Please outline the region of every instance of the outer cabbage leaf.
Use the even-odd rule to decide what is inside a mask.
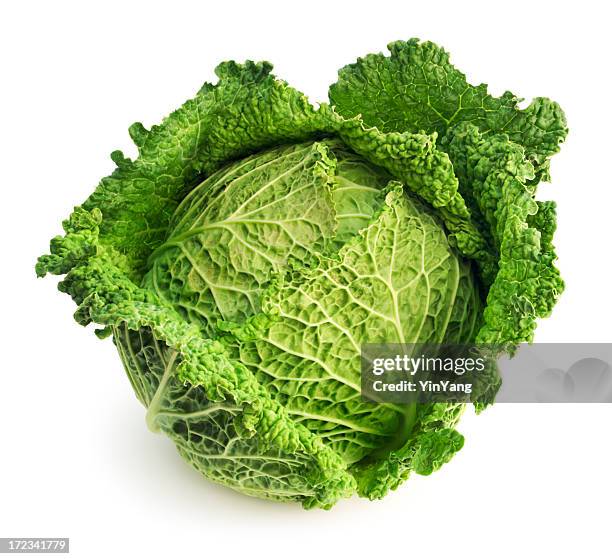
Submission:
[[[258,149],[280,143],[305,139],[321,127],[315,110],[303,95],[270,75],[271,66],[265,62],[257,64],[249,61],[242,66],[229,61],[218,66],[216,72],[220,79],[217,85],[205,84],[195,97],[165,119],[162,124],[146,130],[140,122],[130,126],[130,133],[140,152],[135,162],[125,158],[121,152],[113,152],[112,157],[117,166],[113,174],[103,179],[96,190],[83,205],[85,210],[101,209],[104,217],[99,229],[101,242],[112,245],[128,257],[133,274],[143,274],[148,254],[165,239],[167,225],[179,202],[204,174],[209,174],[230,158],[247,155]]]
[[[163,432],[175,443],[179,452],[189,464],[208,478],[250,495],[278,500],[295,500],[325,506],[350,488],[350,480],[337,476],[338,494],[326,487],[327,501],[321,499],[321,485],[326,482],[317,468],[313,468],[312,455],[305,449],[317,442],[303,429],[294,430],[295,440],[286,439],[272,444],[266,438],[266,432],[285,437],[294,429],[286,427],[266,402],[266,428],[261,424],[245,424],[246,414],[244,404],[229,391],[222,399],[209,399],[210,391],[196,379],[186,385],[176,370],[180,354],[160,341],[149,328],[130,330],[125,323],[113,330],[127,373],[140,400],[147,408],[147,420],[151,429]],[[327,453],[331,468],[341,470],[331,453]],[[256,405],[257,400],[250,398],[249,407]]]
[[[523,148],[511,142],[505,134],[484,136],[474,125],[464,124],[452,129],[445,141],[461,182],[469,186],[480,213],[486,221],[499,253],[499,271],[488,292],[483,325],[476,339],[478,343],[508,345],[532,340],[537,318],[548,316],[563,288],[563,283],[554,264],[556,257],[552,243],[552,236],[556,225],[554,204],[550,202],[535,202],[535,187],[533,183],[534,171],[532,164],[526,160]]]
[[[474,86],[467,83],[465,75],[450,64],[448,52],[432,43],[412,39],[406,42],[398,41],[388,45],[390,56],[371,54],[340,70],[338,81],[330,87],[330,100],[340,114],[346,117],[361,115],[366,124],[386,132],[399,131],[419,132],[425,130],[443,136],[449,127],[464,122],[473,123],[483,134],[505,132],[513,142],[522,145],[538,177],[548,178],[548,158],[559,150],[559,144],[567,134],[565,117],[558,104],[546,98],[536,98],[524,111],[518,108],[519,98],[507,91],[499,99],[489,95],[485,84]]]

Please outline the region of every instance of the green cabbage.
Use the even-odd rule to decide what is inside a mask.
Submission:
[[[149,131],[138,122],[129,129],[140,155],[133,162],[116,151],[111,156],[118,167],[64,223],[65,236],[52,239],[50,254],[39,258],[37,274],[65,274],[58,287],[77,302],[76,321],[100,324],[99,337],[112,336],[137,397],[146,406],[148,426],[171,437],[182,457],[208,478],[250,495],[327,508],[353,493],[379,499],[414,472],[427,475],[449,460],[464,442],[455,428],[464,406],[460,404],[376,404],[363,401],[360,394],[360,348],[365,342],[472,342],[509,346],[532,339],[536,318],[548,316],[563,286],[554,262],[555,206],[534,199],[537,182],[549,178],[549,160],[567,134],[563,112],[552,100],[537,98],[523,111],[511,93],[491,98],[484,85],[470,86],[438,46],[413,40],[390,44],[390,56],[370,55],[341,70],[338,81],[330,87],[330,103],[313,107],[303,95],[271,75],[269,63],[220,64],[217,85],[205,84],[195,97]]]

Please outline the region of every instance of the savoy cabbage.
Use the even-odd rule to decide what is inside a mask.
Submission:
[[[379,499],[414,472],[427,475],[449,460],[464,442],[455,429],[463,404],[376,404],[363,401],[360,394],[360,348],[366,342],[471,342],[511,345],[532,339],[536,318],[548,315],[562,288],[551,241],[555,227],[555,204],[534,200],[537,182],[548,179],[549,160],[567,133],[564,115],[556,103],[539,97],[522,111],[514,94],[490,97],[484,85],[471,86],[437,45],[412,40],[390,44],[390,55],[370,55],[343,69],[330,89],[330,103],[314,107],[303,95],[272,75],[269,63],[224,63],[217,67],[218,84],[205,84],[196,96],[149,131],[138,122],[129,129],[140,155],[132,161],[115,151],[111,156],[118,167],[64,223],[65,236],[52,239],[50,254],[39,258],[37,274],[66,274],[59,287],[77,302],[76,321],[101,325],[98,336],[112,336],[136,395],[147,409],[148,426],[171,437],[181,455],[206,477],[251,495],[327,508],[351,493]]]

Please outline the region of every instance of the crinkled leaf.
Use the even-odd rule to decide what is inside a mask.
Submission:
[[[517,108],[521,99],[508,91],[498,98],[489,95],[485,83],[474,87],[468,83],[465,76],[450,63],[448,53],[433,43],[412,39],[406,42],[399,41],[389,44],[390,56],[371,54],[340,70],[338,81],[330,87],[330,100],[340,114],[346,117],[361,115],[365,123],[385,131],[435,132],[442,137],[449,127],[464,122],[473,124],[483,133],[507,133],[511,140],[523,146],[538,175],[548,176],[547,159],[558,150],[567,133],[565,117],[558,104],[548,99],[538,97],[524,110]]]
[[[484,324],[476,339],[481,344],[514,344],[532,340],[536,318],[548,315],[562,290],[563,283],[554,264],[556,257],[551,243],[555,225],[554,205],[550,203],[538,203],[534,200],[533,167],[526,159],[523,148],[509,141],[506,135],[483,135],[474,125],[464,124],[450,131],[447,141],[449,153],[454,160],[456,172],[462,182],[469,188],[499,252],[498,272],[487,296],[487,305],[484,311]]]
[[[159,125],[148,131],[139,122],[131,126],[130,133],[138,148],[139,154],[135,162],[125,158],[118,152],[114,152],[113,159],[118,166],[112,175],[102,179],[98,187],[82,206],[85,210],[99,209],[105,217],[100,226],[101,243],[111,245],[129,257],[134,274],[142,274],[148,254],[165,239],[168,222],[179,202],[203,174],[209,174],[230,158],[241,156],[270,145],[304,139],[320,128],[316,112],[303,95],[272,76],[270,64],[248,62],[243,65],[227,62],[218,66],[216,72],[220,79],[217,85],[205,84],[196,96],[170,115]]]

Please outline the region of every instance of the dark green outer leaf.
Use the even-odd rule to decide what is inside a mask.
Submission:
[[[448,52],[433,43],[412,39],[406,42],[398,41],[388,45],[390,56],[371,54],[340,70],[338,81],[330,87],[329,99],[340,114],[348,118],[361,115],[366,125],[375,126],[385,132],[436,132],[440,137],[445,135],[449,127],[461,123],[472,123],[484,134],[505,132],[512,141],[524,146],[527,157],[534,165],[537,176],[548,177],[547,159],[559,150],[559,145],[568,133],[564,114],[558,104],[546,98],[537,98],[524,110],[517,108],[521,99],[508,91],[498,98],[489,95],[485,83],[474,87],[468,83],[464,74],[450,64]]]

